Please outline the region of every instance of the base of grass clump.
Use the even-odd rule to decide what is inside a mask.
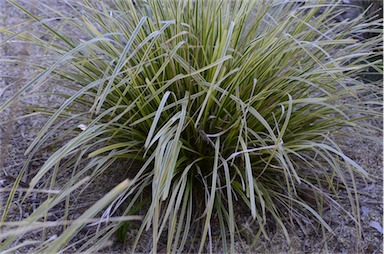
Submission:
[[[36,222],[47,219],[47,215],[56,205],[64,204],[60,220],[69,220],[77,197],[97,184],[99,175],[113,174],[112,189],[79,216],[53,240],[44,233],[35,250],[47,252],[70,251],[76,246],[77,251],[92,251],[102,248],[114,234],[123,242],[135,231],[135,238],[130,244],[133,251],[148,230],[153,240],[149,248],[154,252],[165,251],[214,252],[213,243],[219,241],[223,252],[234,252],[236,239],[254,234],[256,241],[262,236],[268,238],[272,224],[282,232],[289,244],[291,229],[311,227],[325,235],[333,230],[323,217],[324,209],[332,207],[349,217],[356,226],[356,236],[361,234],[356,178],[371,179],[366,171],[343,152],[343,146],[331,137],[347,126],[356,131],[373,127],[357,121],[381,113],[365,105],[382,103],[379,83],[364,84],[359,78],[368,67],[380,72],[381,59],[366,64],[365,59],[373,59],[375,45],[380,43],[380,37],[359,41],[352,39],[357,32],[365,32],[371,25],[358,19],[338,23],[333,19],[340,11],[333,2],[317,1],[300,5],[267,1],[150,1],[146,2],[112,1],[107,4],[90,1],[74,4],[72,16],[51,9],[58,18],[59,26],[52,26],[50,17],[33,15],[16,2],[9,0],[39,24],[52,39],[47,41],[17,34],[23,39],[41,46],[58,61],[51,65],[40,63],[42,71],[30,80],[22,90],[0,108],[4,109],[25,92],[43,86],[48,81],[53,85],[66,85],[71,92],[56,94],[66,101],[56,109],[37,104],[34,110],[51,116],[27,150],[30,160],[52,138],[66,140],[69,132],[74,136],[54,152],[30,181],[26,197],[44,182],[49,189],[54,189],[61,173],[66,172],[70,177],[58,194],[51,195],[29,216],[15,226],[18,231],[32,231]],[[71,241],[89,223],[98,228],[82,240]],[[16,234],[9,233],[0,248],[7,249],[18,239]],[[251,218],[252,231],[238,221],[239,215]],[[345,191],[350,210],[345,210],[338,196]],[[7,202],[6,210],[13,203],[17,182]],[[367,91],[375,95],[371,101],[365,101]],[[355,118],[349,113],[353,110],[361,114]],[[64,135],[56,134],[65,128]]]

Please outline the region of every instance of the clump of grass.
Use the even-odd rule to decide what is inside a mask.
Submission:
[[[113,174],[120,175],[122,182],[86,211],[57,237],[38,241],[35,250],[47,252],[65,251],[72,247],[71,239],[97,215],[101,215],[98,229],[77,243],[78,251],[100,249],[116,231],[122,239],[134,224],[125,222],[134,214],[143,215],[132,249],[135,249],[145,230],[152,231],[152,251],[156,252],[160,242],[166,246],[166,251],[188,251],[189,246],[195,246],[199,252],[213,251],[213,237],[219,237],[224,251],[233,253],[235,238],[241,228],[236,222],[236,215],[251,216],[258,227],[257,237],[261,234],[268,238],[267,221],[272,220],[284,233],[289,243],[291,227],[302,227],[307,218],[327,232],[333,230],[322,217],[323,207],[331,205],[346,213],[357,225],[357,234],[361,234],[355,176],[369,178],[368,173],[344,153],[341,144],[337,144],[330,136],[347,126],[353,129],[373,127],[356,122],[362,118],[381,113],[366,104],[381,104],[380,87],[377,83],[365,84],[358,78],[369,66],[382,73],[379,62],[363,62],[375,54],[372,50],[380,44],[379,38],[359,41],[353,37],[370,26],[359,19],[337,23],[333,19],[339,12],[334,2],[314,1],[301,5],[263,1],[134,1],[111,1],[107,3],[86,0],[73,6],[71,15],[40,5],[55,15],[57,26],[52,26],[52,16],[35,16],[12,0],[8,0],[33,19],[45,30],[41,33],[50,40],[23,37],[23,33],[15,35],[40,45],[54,56],[53,64],[40,63],[41,70],[14,98],[50,83],[66,87],[68,92],[56,94],[66,100],[58,108],[47,108],[38,104],[35,110],[51,116],[26,152],[32,158],[53,137],[64,142],[40,168],[29,184],[28,196],[40,182],[47,182],[50,189],[57,185],[59,173],[69,172],[70,178],[58,194],[51,194],[28,218],[15,224],[2,221],[1,227],[21,232],[51,225],[39,223],[57,205],[65,201],[63,222],[71,211],[73,193],[97,184],[97,177],[113,166]],[[339,189],[346,190],[351,210],[345,211],[339,199]],[[5,232],[8,239],[1,244],[2,249],[8,249],[19,235]],[[12,202],[15,190],[8,199],[7,208]],[[64,122],[65,132],[59,133]],[[353,117],[352,111],[358,113],[359,117]],[[11,99],[0,110],[11,104]],[[212,232],[218,228],[218,236]]]

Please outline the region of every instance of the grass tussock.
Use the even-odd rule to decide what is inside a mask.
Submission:
[[[261,234],[268,238],[268,223],[275,223],[290,242],[290,229],[304,227],[304,223],[324,232],[333,232],[321,214],[326,206],[334,206],[351,218],[360,234],[359,208],[355,177],[371,178],[367,172],[343,152],[342,145],[334,141],[331,135],[345,135],[341,130],[375,129],[359,120],[379,114],[382,97],[380,83],[363,80],[367,69],[382,74],[382,60],[366,61],[380,54],[378,50],[382,45],[379,37],[361,39],[359,35],[381,24],[373,18],[368,23],[361,17],[336,23],[335,17],[342,11],[331,1],[311,1],[304,4],[267,1],[134,1],[84,1],[70,5],[71,13],[61,12],[40,3],[41,16],[28,12],[28,7],[9,0],[33,20],[33,25],[39,27],[33,36],[25,36],[23,32],[15,34],[8,30],[9,38],[0,45],[17,38],[42,46],[48,57],[35,65],[41,69],[14,97],[0,107],[2,111],[19,97],[48,86],[66,87],[64,91],[56,94],[64,102],[56,108],[37,105],[30,109],[51,116],[26,151],[30,160],[51,142],[60,144],[29,181],[29,188],[23,193],[24,201],[41,186],[51,191],[31,215],[18,222],[8,222],[5,217],[17,193],[18,181],[12,188],[1,221],[1,250],[17,249],[27,245],[16,240],[23,234],[40,230],[42,239],[31,242],[37,251],[52,253],[59,251],[94,251],[101,248],[114,234],[124,241],[125,236],[134,227],[137,233],[131,247],[134,251],[144,232],[150,230],[152,237],[151,250],[156,253],[161,242],[167,252],[198,251],[215,251],[213,242],[219,238],[224,252],[234,253],[235,238],[241,237],[242,227],[236,223],[238,216],[250,216],[257,227],[256,240]],[[108,171],[121,179],[112,183],[114,187],[73,221],[68,223],[76,199],[83,191],[99,184],[98,177]],[[53,223],[49,219],[49,212],[61,205],[62,216]],[[87,224],[98,228],[80,240],[76,237]],[[50,238],[46,230],[54,226],[62,226],[57,238]],[[346,192],[350,209],[346,210],[340,201],[340,189]],[[130,221],[139,218],[132,215],[140,215],[139,224]],[[64,183],[59,176],[67,172]],[[59,185],[61,191],[53,192]]]

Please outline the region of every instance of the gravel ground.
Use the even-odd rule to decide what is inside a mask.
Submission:
[[[251,246],[239,240],[236,247],[239,252],[260,252],[277,253],[282,252],[299,253],[320,252],[343,253],[382,253],[383,237],[382,228],[383,218],[383,179],[382,175],[383,165],[383,149],[381,145],[355,136],[351,137],[346,136],[344,141],[350,146],[349,156],[354,159],[376,178],[376,182],[363,183],[359,184],[363,238],[359,242],[355,236],[355,227],[348,218],[331,209],[325,211],[324,218],[328,221],[335,232],[335,236],[327,235],[328,251],[324,249],[324,241],[318,240],[323,236],[314,231],[310,231],[293,237],[292,246],[288,246],[281,232],[276,232],[269,241],[263,238],[257,246]],[[35,116],[28,118],[18,118],[27,111],[20,108],[36,101],[49,105],[59,103],[50,97],[41,98],[25,97],[0,115],[0,168],[0,188],[7,188],[11,186],[13,179],[20,171],[24,164],[26,159],[24,152],[46,119],[43,115]],[[0,105],[8,99],[36,71],[21,63],[5,64],[0,60]],[[41,52],[37,49],[14,40],[14,43],[1,45],[0,50],[0,59],[17,57],[21,57],[27,61],[38,61]],[[26,16],[17,10],[5,0],[0,0],[0,28],[8,27],[26,19]],[[38,200],[31,200],[28,208],[22,208],[14,204],[7,220],[15,220],[27,217],[36,207]],[[24,176],[23,181],[27,183],[33,173],[50,154],[48,151],[41,151],[41,157],[37,160],[31,162],[29,166],[29,174]],[[123,245],[113,244],[104,251],[120,253],[126,251]],[[66,8],[62,1],[45,0],[51,7]],[[8,194],[3,190],[0,194],[0,209],[4,204],[4,200]],[[96,200],[105,189],[101,188],[94,192],[92,199]],[[382,128],[382,118],[371,119],[378,127]],[[24,240],[32,240],[37,236],[31,235],[26,235]],[[0,42],[8,36],[4,33],[0,33]],[[238,218],[246,226],[248,221],[244,218]],[[145,244],[143,244],[141,251],[146,252]],[[377,133],[378,137],[382,137],[382,133]],[[31,10],[36,13],[39,10]],[[88,204],[93,201],[89,199]],[[25,251],[34,251],[26,249]]]

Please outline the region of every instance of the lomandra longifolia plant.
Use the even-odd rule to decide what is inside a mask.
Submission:
[[[18,39],[41,47],[45,57],[33,63],[39,70],[0,110],[7,108],[12,101],[25,95],[57,87],[55,95],[63,102],[54,108],[38,104],[28,109],[50,116],[26,151],[29,162],[46,147],[57,146],[29,180],[29,188],[23,195],[22,203],[39,188],[59,190],[43,197],[38,207],[27,217],[15,223],[2,218],[1,250],[24,248],[21,240],[33,232],[40,239],[30,243],[34,250],[48,253],[99,250],[116,234],[123,242],[126,235],[135,232],[130,247],[134,251],[140,241],[148,240],[148,231],[152,240],[146,251],[157,252],[160,245],[167,252],[217,252],[213,242],[220,241],[221,251],[233,253],[235,240],[242,238],[242,226],[237,218],[251,218],[255,231],[251,241],[270,236],[269,225],[274,224],[285,236],[289,245],[292,229],[309,225],[325,235],[334,231],[323,217],[324,208],[332,206],[355,222],[357,237],[361,234],[356,178],[372,179],[365,170],[344,153],[342,140],[351,135],[361,135],[359,129],[378,131],[363,119],[380,115],[382,98],[380,82],[365,83],[361,77],[368,68],[382,74],[382,60],[366,61],[377,55],[382,44],[380,37],[364,39],[359,35],[368,30],[378,30],[379,21],[372,18],[367,23],[361,15],[355,19],[338,22],[335,18],[343,12],[337,3],[330,1],[272,1],[206,0],[128,1],[124,0],[67,2],[65,8],[59,10],[39,2],[37,15],[33,15],[27,2],[8,1],[29,16],[34,27],[32,36],[26,36],[29,29],[13,32],[13,27],[6,30],[9,36],[2,44]],[[82,194],[104,184],[106,188],[101,198],[90,204],[78,217],[74,217],[76,205]],[[5,215],[16,198],[17,181],[6,202]],[[106,172],[113,175],[108,183],[99,181]],[[367,134],[361,138],[375,139],[374,134]],[[341,193],[348,198],[341,203]],[[48,219],[53,212],[57,219]]]

